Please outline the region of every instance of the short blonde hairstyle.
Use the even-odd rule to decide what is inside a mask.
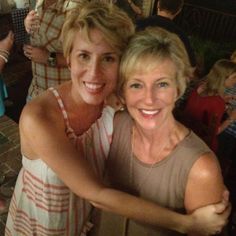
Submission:
[[[158,64],[166,59],[170,59],[174,63],[176,67],[176,82],[178,93],[178,97],[182,96],[184,92],[186,87],[187,79],[192,76],[193,69],[190,65],[189,58],[182,42],[176,34],[170,32],[158,27],[149,27],[135,34],[130,41],[121,59],[120,70],[120,79],[119,77],[117,92],[119,96],[123,97],[123,92],[124,86],[127,82],[132,74],[142,72],[140,73],[152,71],[156,66]]]
[[[236,72],[236,63],[226,59],[223,59],[216,61],[209,72],[204,78],[204,79],[206,82],[206,86],[204,92],[209,95],[223,95],[225,91],[225,80],[232,74]]]
[[[84,1],[80,3],[79,2],[77,7],[69,12],[66,18],[65,22],[63,26],[61,38],[63,45],[63,51],[65,57],[69,57],[72,50],[75,36],[78,31],[85,35],[91,42],[90,35],[90,30],[95,28],[101,31],[107,43],[119,53],[121,54],[126,46],[129,39],[134,33],[135,29],[133,22],[125,12],[113,4],[112,3],[108,3],[96,1],[88,2],[89,1]]]

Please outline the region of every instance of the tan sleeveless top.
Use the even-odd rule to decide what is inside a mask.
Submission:
[[[119,113],[114,127],[113,139],[107,165],[107,176],[112,186],[116,188],[155,202],[162,206],[167,207],[176,211],[184,213],[184,200],[185,190],[189,172],[197,159],[203,154],[211,151],[203,141],[191,131],[189,133],[165,159],[153,165],[143,163],[131,154],[131,138],[133,121],[126,111]],[[182,235],[180,233],[159,228],[154,228],[147,226],[141,224],[110,213],[102,213],[100,227],[94,235],[105,236],[137,236]]]

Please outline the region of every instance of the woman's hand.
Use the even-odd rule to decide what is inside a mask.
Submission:
[[[8,61],[10,53],[11,48],[12,48],[14,40],[14,35],[12,31],[9,31],[8,35],[4,38],[5,39],[0,40],[0,71],[1,73],[4,66]]]
[[[225,130],[226,128],[236,121],[236,109],[230,106],[229,105],[227,111],[226,111],[228,116],[226,120],[223,121],[218,129],[218,133],[217,131],[218,134]]]
[[[40,25],[39,24],[39,18],[37,12],[33,10],[31,10],[27,15],[24,21],[25,28],[27,32],[27,33],[32,34],[37,31]]]
[[[236,100],[236,95],[226,95],[223,97],[226,103],[230,103],[235,100]]]
[[[188,233],[195,235],[209,235],[218,234],[222,231],[223,227],[227,224],[229,215],[230,215],[231,209],[231,205],[228,201],[228,196],[229,194],[227,190],[223,193],[223,198],[221,202],[217,204],[210,205],[200,208],[196,210],[190,215],[192,219],[191,220],[192,223],[189,228]]]
[[[128,3],[131,8],[135,14],[137,14],[140,18],[142,15],[142,11],[140,7],[135,4],[132,0],[127,0]]]
[[[34,47],[30,45],[24,45],[23,47],[24,55],[31,60],[35,62],[43,64],[47,64],[47,60],[49,55],[49,52],[45,49],[37,47]]]
[[[229,118],[227,118],[233,120],[231,121],[236,121],[236,109],[235,108],[233,109],[230,111],[229,111],[228,115],[229,113]]]
[[[9,54],[9,52],[11,49],[13,45],[14,39],[14,35],[12,31],[9,31],[8,35],[4,38],[5,39],[0,40],[0,49],[3,50],[7,51]]]

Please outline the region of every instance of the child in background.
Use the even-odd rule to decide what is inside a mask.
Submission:
[[[227,127],[235,120],[235,112],[230,112],[228,119],[223,122],[222,121],[223,116],[226,110],[225,95],[225,89],[232,88],[236,85],[236,64],[229,60],[222,59],[217,61],[213,66],[208,74],[203,78],[204,82],[200,86],[193,90],[187,101],[184,114],[186,116],[183,118],[190,122],[186,125],[190,127],[194,131],[204,140],[205,140],[212,150],[216,153],[218,144],[217,135],[220,133]]]
[[[218,156],[220,160],[224,174],[227,175],[227,174],[231,168],[231,167],[236,166],[236,159],[235,155],[236,151],[236,86],[235,86],[231,88],[227,88],[225,91],[225,95],[226,101],[228,107],[229,113],[227,118],[226,121],[228,125],[223,132],[222,131],[218,138],[219,142]],[[236,50],[232,53],[231,58],[230,58],[232,62],[236,63]]]

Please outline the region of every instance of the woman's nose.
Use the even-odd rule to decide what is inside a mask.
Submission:
[[[144,94],[144,99],[146,104],[153,104],[156,98],[156,96],[153,90],[154,89],[148,88],[147,88]]]
[[[100,62],[96,60],[92,61],[91,62],[91,63],[89,67],[89,72],[92,77],[96,77],[100,75],[101,75],[101,70],[102,70]]]

